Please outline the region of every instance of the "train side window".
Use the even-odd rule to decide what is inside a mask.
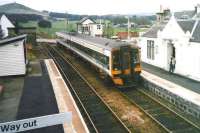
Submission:
[[[192,113],[192,110],[190,109],[188,109],[189,113]]]
[[[175,100],[171,98],[171,101],[174,105],[175,101]]]
[[[194,110],[194,114],[197,118],[198,117],[198,113],[195,111]]]
[[[72,47],[76,48],[78,51],[82,53],[87,55],[89,58],[93,58],[94,59],[99,63],[101,64],[108,69],[109,69],[109,57],[106,56],[102,54],[90,49],[79,44],[74,42],[70,43],[72,44]]]

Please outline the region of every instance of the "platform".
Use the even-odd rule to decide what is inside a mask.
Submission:
[[[76,104],[71,94],[69,89],[65,83],[53,60],[51,59],[47,60],[45,60],[45,65],[46,63],[47,68],[52,84],[58,107],[60,113],[61,112],[72,112],[72,121],[71,125],[68,125],[64,124],[64,132],[66,133],[70,132],[83,133],[89,133],[89,131]]]
[[[56,44],[56,39],[46,39],[40,38],[35,40],[37,41],[35,42],[40,43],[45,43],[52,44]]]
[[[37,76],[28,76],[30,75],[25,76],[23,90],[19,105],[17,114],[16,119],[17,120],[25,119],[30,118],[44,116],[59,113],[54,93],[52,87],[48,72],[45,65],[43,61],[40,62],[41,66],[42,74]],[[57,125],[53,126],[37,129],[26,131],[23,133],[63,133],[64,131],[62,125]]]
[[[181,86],[188,89],[198,93],[200,94],[200,82],[188,78],[183,76],[171,73],[169,73],[169,72],[157,67],[144,63],[142,63],[142,66],[143,70],[147,71],[148,72],[158,76],[169,81]]]
[[[142,66],[143,66],[143,70],[141,76],[143,77],[144,81],[144,85],[150,90],[157,95],[167,100],[179,108],[187,113],[192,115],[200,119],[200,82],[195,81],[179,75],[173,74],[170,73],[154,66],[143,63]]]

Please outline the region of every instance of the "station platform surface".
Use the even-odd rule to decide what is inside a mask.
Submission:
[[[23,90],[19,105],[17,114],[16,119],[18,120],[44,116],[49,115],[60,113],[69,112],[73,113],[72,114],[72,122],[67,124],[63,124],[52,126],[22,132],[25,133],[79,133],[89,133],[89,131],[75,102],[69,90],[55,64],[53,60],[49,59],[50,60],[45,60],[40,62],[42,71],[42,75],[38,76],[27,76],[25,77]]]
[[[65,124],[63,125],[65,133],[73,132],[78,133],[89,133],[89,131],[84,120],[83,119],[77,106],[72,96],[68,87],[62,77],[56,65],[52,59],[46,59],[45,62],[53,88],[57,103],[58,107],[60,113],[65,112],[72,112],[72,122],[69,124]]]
[[[56,101],[54,93],[52,87],[51,82],[49,78],[48,72],[45,65],[43,61],[41,62],[42,74],[41,76],[27,76],[25,77],[24,86],[18,109],[18,112],[16,118],[18,120],[36,117],[40,117],[41,116],[54,114],[59,112]],[[43,128],[26,131],[23,132],[25,133],[62,133],[64,132],[63,127],[62,125],[58,125],[54,126],[48,127]]]
[[[192,91],[200,94],[200,82],[190,79],[186,77],[183,77],[183,76],[172,73],[169,73],[169,72],[162,69],[146,63],[142,63],[142,68],[143,70],[159,77],[169,81],[173,83],[183,87]]]

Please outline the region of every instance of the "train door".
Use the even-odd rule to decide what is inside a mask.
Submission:
[[[130,75],[131,73],[131,58],[130,51],[130,47],[126,46],[122,46],[124,47],[121,47],[120,51],[121,61],[122,62],[121,65],[121,69],[123,74],[126,75]]]

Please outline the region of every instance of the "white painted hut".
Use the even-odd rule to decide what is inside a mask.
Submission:
[[[18,75],[22,75],[26,74],[26,59],[27,61],[26,53],[26,49],[25,45],[26,39],[26,35],[19,35],[21,36],[11,37],[13,38],[8,38],[1,40],[0,41],[0,76],[5,76]]]

